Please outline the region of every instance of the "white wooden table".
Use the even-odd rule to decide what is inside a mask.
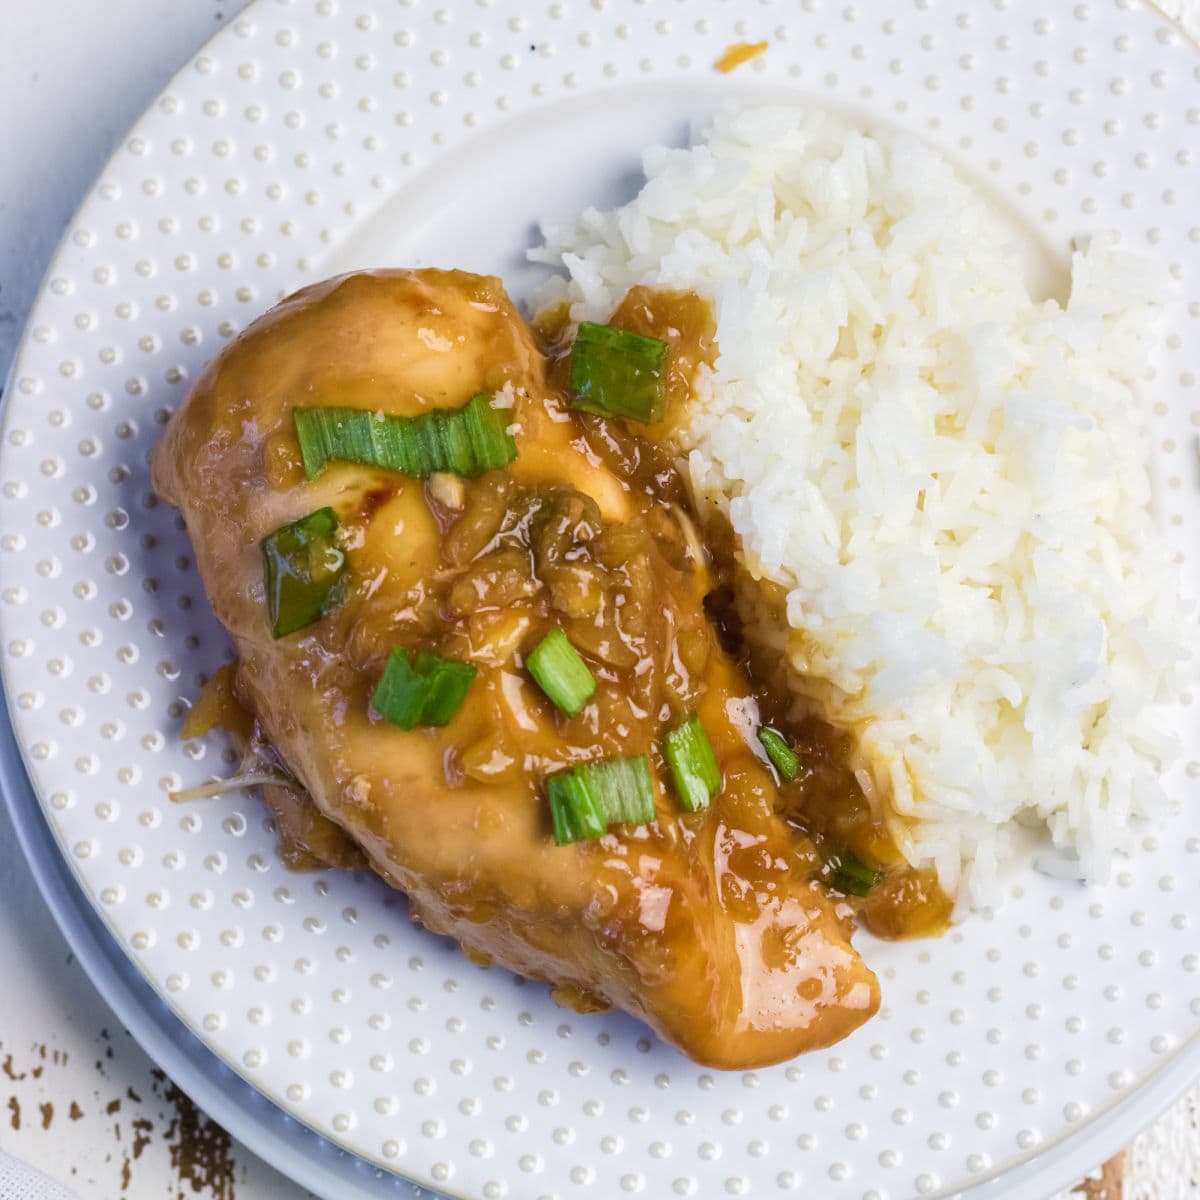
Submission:
[[[192,1196],[202,1200],[297,1200],[308,1194],[273,1171],[195,1109],[123,1030],[80,970],[37,892],[5,814],[0,810],[0,1146],[89,1198]],[[241,8],[244,0],[0,0],[0,381],[4,375],[43,270],[73,210],[122,133],[195,48]],[[1200,1094],[1198,1089],[1149,1132],[1099,1181],[1082,1186],[1094,1200],[1183,1200],[1200,1197]],[[1200,0],[1161,0],[1160,7],[1200,35]],[[1129,20],[1162,19],[1134,8]]]

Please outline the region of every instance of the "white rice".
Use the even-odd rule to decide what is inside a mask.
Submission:
[[[725,112],[685,150],[657,147],[644,154],[645,187],[628,206],[544,227],[545,244],[532,257],[566,270],[542,299],[572,301],[572,318],[604,320],[635,283],[695,289],[714,300],[721,353],[681,436],[697,501],[715,504],[732,522],[746,571],[786,590],[786,611],[760,633],[786,649],[799,704],[856,735],[866,782],[886,807],[901,849],[914,864],[932,864],[963,903],[990,903],[1017,825],[1042,824],[1082,878],[1105,879],[1115,851],[1129,847],[1131,818],[1153,815],[1161,802],[1160,767],[1175,753],[1162,706],[1180,695],[1193,629],[1162,539],[1151,518],[1145,425],[1131,386],[1149,364],[1167,277],[1098,236],[1074,259],[1067,307],[1030,297],[1014,249],[984,201],[931,150],[915,140],[867,137],[819,111],[774,107]]]

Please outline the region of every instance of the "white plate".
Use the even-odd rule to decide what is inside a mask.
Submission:
[[[1182,284],[1151,396],[1163,519],[1182,556],[1200,529],[1196,472],[1198,263],[1193,148],[1200,109],[1194,53],[1152,15],[1110,0],[1047,11],[1033,2],[873,4],[572,3],[521,11],[514,6],[259,1],[182,71],[103,173],[55,260],[16,365],[0,458],[0,643],[18,743],[56,836],[109,929],[168,1003],[222,1059],[298,1119],[370,1160],[464,1197],[600,1194],[903,1196],[1030,1187],[1086,1137],[1097,1139],[1200,1067],[1200,946],[1191,922],[1200,894],[1199,762],[1184,763],[1171,786],[1194,802],[1106,887],[1088,893],[1029,874],[1000,913],[980,916],[938,943],[866,946],[886,988],[882,1015],[841,1046],[776,1069],[722,1076],[697,1069],[622,1015],[580,1017],[554,1009],[543,988],[465,963],[453,946],[409,927],[401,900],[373,881],[346,875],[290,876],[279,867],[259,804],[249,796],[175,809],[165,790],[227,769],[219,740],[180,745],[177,714],[228,645],[209,613],[175,514],[149,501],[146,458],[163,418],[214,351],[284,290],[350,264],[427,262],[501,270],[520,292],[531,278],[519,259],[534,219],[629,193],[640,147],[729,96],[781,89],[922,132],[1005,202],[1051,259],[1078,233],[1112,224],[1171,263]],[[769,52],[727,80],[710,68],[728,42],[765,36]]]
[[[437,1195],[349,1154],[293,1119],[240,1078],[191,1033],[141,975],[106,928],[75,879],[50,830],[20,762],[20,756],[4,715],[0,712],[0,790],[35,879],[75,955],[117,1017],[141,1045],[198,1105],[265,1161],[326,1200],[437,1200]],[[1056,1153],[1039,1155],[1016,1176],[1009,1174],[971,1190],[971,1196],[993,1200],[1037,1200],[1076,1180],[1126,1140],[1128,1132],[1146,1126],[1189,1082],[1187,1056],[1179,1056],[1100,1118],[1089,1122]]]
[[[53,836],[27,779],[6,717],[0,711],[0,792],[38,887],[75,956],[124,1027],[195,1103],[262,1159],[327,1200],[438,1200],[432,1193],[349,1154],[289,1117],[227,1067],[186,1027],[145,980],[107,929],[73,875]]]

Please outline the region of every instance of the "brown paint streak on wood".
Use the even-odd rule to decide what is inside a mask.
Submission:
[[[180,1184],[189,1183],[192,1192],[204,1192],[214,1200],[235,1200],[234,1163],[230,1136],[223,1128],[200,1112],[186,1095],[171,1082],[164,1091],[165,1099],[175,1108],[175,1115],[167,1131],[171,1160]]]
[[[134,1138],[131,1153],[134,1160],[139,1159],[145,1148],[152,1141],[150,1136],[153,1131],[153,1122],[146,1118],[139,1118],[133,1121]]]
[[[132,1087],[127,1087],[124,1096],[102,1097],[102,1090],[94,1090],[95,1110],[112,1118],[124,1111],[123,1120],[111,1123],[115,1149],[104,1158],[105,1163],[119,1164],[120,1195],[134,1194],[134,1167],[153,1141],[156,1130],[165,1141],[174,1175],[173,1193],[178,1200],[203,1196],[205,1200],[235,1200],[235,1165],[230,1134],[194,1106],[188,1097],[157,1068],[151,1071],[150,1094],[146,1099]],[[63,1066],[67,1060],[66,1052],[52,1051],[42,1044],[31,1046],[30,1055],[38,1065],[19,1071],[11,1054],[0,1061],[0,1072],[14,1083],[39,1079],[46,1063]],[[95,1065],[100,1078],[106,1078],[105,1063],[116,1057],[108,1031],[101,1032],[100,1041],[107,1044]],[[9,1094],[6,1104],[12,1130],[22,1130],[21,1097]],[[38,1102],[41,1129],[49,1132],[56,1114],[51,1102]],[[71,1099],[67,1113],[72,1122],[81,1120],[86,1113],[79,1103]],[[147,1104],[159,1103],[158,1120],[145,1116]],[[38,1097],[26,1097],[32,1104]]]
[[[1126,1151],[1121,1152],[1101,1165],[1099,1177],[1085,1179],[1072,1190],[1073,1194],[1078,1194],[1086,1200],[1123,1200],[1126,1169]]]

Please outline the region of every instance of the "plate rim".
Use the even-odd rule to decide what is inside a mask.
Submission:
[[[347,1185],[363,1198],[402,1195],[396,1188],[410,1185],[432,1200],[443,1200],[443,1194],[400,1172],[372,1164],[289,1113],[206,1045],[168,1004],[111,931],[77,879],[25,769],[19,742],[6,704],[0,708],[0,794],[22,852],[42,898],[78,962],[104,1001],[143,1049],[202,1110],[241,1143],[285,1177],[329,1200],[347,1200]],[[377,1187],[365,1187],[364,1171],[382,1181]],[[299,1174],[298,1166],[316,1175]]]
[[[133,951],[118,937],[102,907],[88,894],[75,860],[50,818],[35,786],[11,710],[15,694],[4,654],[0,658],[0,793],[41,896],[94,987],[148,1055],[166,1069],[195,1102],[245,1146],[287,1178],[329,1200],[344,1200],[348,1180],[315,1157],[324,1151],[345,1163],[348,1177],[367,1172],[381,1180],[380,1190],[361,1191],[361,1196],[395,1195],[406,1184],[434,1200],[479,1200],[475,1195],[449,1191],[344,1147],[335,1132],[318,1129],[286,1110],[235,1063],[210,1048],[143,970]],[[1031,1193],[1045,1197],[1072,1184],[1110,1155],[1125,1148],[1200,1079],[1200,1027],[1129,1090],[1019,1158],[961,1188],[938,1188],[928,1200],[1030,1200]],[[227,23],[194,48],[121,134],[67,220],[26,313],[0,396],[0,457],[8,427],[13,386],[31,342],[31,332],[59,263],[70,251],[71,235],[83,212],[95,202],[102,181],[161,101],[184,79],[197,58],[234,37],[234,25],[268,6],[268,0],[248,0]],[[304,1166],[320,1172],[319,1179],[297,1174],[296,1145],[284,1144],[285,1133],[270,1133],[265,1124],[271,1117],[296,1129],[293,1141],[306,1147]],[[1174,30],[1200,51],[1200,45],[1154,2],[1141,6],[1148,19]],[[232,1097],[229,1081],[235,1080],[242,1103]]]

